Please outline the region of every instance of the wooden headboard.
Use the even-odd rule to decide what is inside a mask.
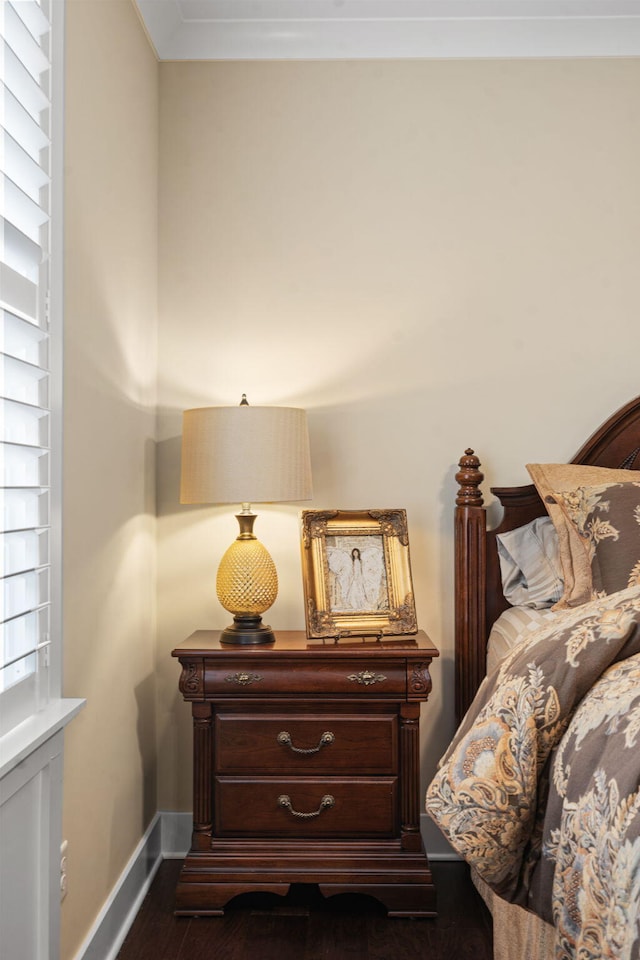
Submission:
[[[455,558],[455,645],[456,679],[455,700],[457,720],[461,720],[470,704],[485,674],[487,639],[492,625],[508,604],[503,596],[496,540],[496,535],[516,528],[547,512],[533,484],[516,487],[492,487],[491,492],[503,507],[503,514],[500,525],[491,530],[487,530],[486,511],[480,486],[483,479],[480,461],[472,449],[467,449],[460,461],[456,480],[459,486],[456,499],[454,544]],[[637,397],[612,415],[584,444],[569,463],[616,468],[640,469],[640,397]]]

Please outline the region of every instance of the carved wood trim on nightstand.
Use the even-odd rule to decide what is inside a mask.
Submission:
[[[204,667],[202,659],[182,661],[182,671],[179,682],[179,688],[185,700],[189,700],[202,697],[204,692]]]
[[[427,699],[432,689],[432,682],[429,671],[431,660],[418,663],[415,662],[408,664],[407,677],[407,687],[409,700],[415,698],[423,701]]]

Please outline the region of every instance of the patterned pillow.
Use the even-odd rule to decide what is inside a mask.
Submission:
[[[640,480],[629,483],[619,483],[578,487],[574,491],[556,494],[556,499],[579,536],[589,562],[592,576],[593,597],[607,595],[640,583]]]
[[[558,536],[564,586],[563,596],[553,609],[578,606],[593,598],[592,575],[590,561],[574,524],[570,522],[556,497],[558,493],[565,494],[575,491],[577,487],[611,483],[637,483],[640,478],[638,471],[588,466],[576,464],[527,464],[527,469],[554,525]]]

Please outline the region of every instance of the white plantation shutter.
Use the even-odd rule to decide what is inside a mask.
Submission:
[[[0,555],[0,734],[43,707],[48,700],[51,629],[51,569],[52,539],[58,535],[51,528],[52,427],[51,400],[59,385],[52,383],[49,305],[50,300],[51,206],[51,27],[47,0],[0,0],[0,483],[1,546]]]

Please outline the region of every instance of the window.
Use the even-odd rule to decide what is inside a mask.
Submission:
[[[0,730],[1,734],[47,704],[53,679],[59,685],[58,671],[50,669],[52,640],[58,633],[59,531],[51,519],[59,515],[56,502],[60,486],[55,482],[60,454],[58,438],[60,381],[56,347],[62,336],[52,315],[60,273],[51,257],[57,242],[52,233],[51,208],[57,201],[52,189],[51,130],[59,110],[52,82],[52,45],[57,27],[50,22],[55,0],[6,0],[0,4],[0,436],[0,517],[2,521],[0,555]]]

